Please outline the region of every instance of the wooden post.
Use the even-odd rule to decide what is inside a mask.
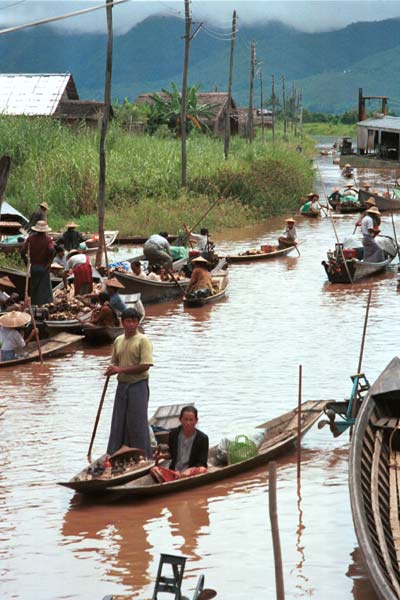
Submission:
[[[299,94],[299,110],[300,130],[300,137],[302,141],[303,135],[303,113],[302,94],[302,90],[300,87]]]
[[[285,85],[285,78],[282,74],[282,103],[283,121],[283,125],[284,129],[283,134],[285,140],[286,138],[287,131],[286,110],[286,106]]]
[[[299,370],[298,393],[298,403],[297,426],[297,480],[298,486],[300,485],[301,475],[301,435],[302,413],[302,365],[299,365]]]
[[[365,342],[366,333],[368,321],[369,311],[372,293],[372,289],[369,290],[369,291],[366,310],[363,330],[362,339],[359,358],[358,369],[357,373],[361,373],[363,355]]]
[[[8,177],[11,161],[10,157],[6,156],[2,156],[0,160],[0,214],[1,216],[1,211],[3,199],[4,192],[7,184]]]
[[[105,208],[105,193],[106,171],[106,161],[105,142],[111,107],[111,92],[112,70],[113,35],[112,12],[112,0],[106,0],[107,31],[108,35],[105,77],[104,100],[104,109],[101,128],[99,156],[99,177],[98,200],[98,221],[99,247],[96,256],[95,263],[97,267],[102,264],[103,251],[105,251],[104,220]]]
[[[285,595],[284,592],[284,584],[282,564],[282,559],[280,542],[279,531],[277,508],[276,483],[276,464],[274,461],[269,464],[269,512],[272,536],[275,568],[276,592],[276,596],[277,600],[284,600]]]
[[[271,93],[272,105],[272,142],[275,143],[275,119],[276,117],[275,112],[276,114],[275,107],[275,79],[273,74],[272,77],[272,89]]]
[[[227,104],[228,102],[227,110],[225,116],[225,126],[224,149],[224,156],[227,161],[229,154],[230,141],[231,113],[232,91],[233,68],[234,58],[234,51],[236,31],[236,11],[234,9],[232,19],[232,31],[231,35],[230,56],[229,72],[228,85],[228,95]]]
[[[253,136],[253,105],[254,83],[255,66],[256,58],[256,43],[254,40],[251,44],[251,56],[250,75],[249,98],[248,118],[247,127],[248,140],[251,144]]]
[[[394,235],[395,243],[396,243],[397,253],[398,257],[400,257],[400,251],[398,243],[396,231],[394,221],[393,212],[391,212],[391,218]],[[0,203],[1,201],[1,194],[0,196]]]
[[[263,92],[263,67],[261,63],[259,72],[260,84],[260,106],[261,112],[262,134],[262,143],[265,143],[265,125],[264,121]]]
[[[181,102],[181,186],[186,188],[187,182],[187,162],[186,133],[186,129],[187,109],[186,105],[187,101],[187,84],[189,60],[191,26],[191,20],[189,0],[184,0],[185,8],[185,37],[184,35],[185,42],[184,59],[182,83]]]

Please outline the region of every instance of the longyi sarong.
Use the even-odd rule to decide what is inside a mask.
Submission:
[[[30,291],[31,301],[32,305],[40,306],[48,303],[53,302],[53,296],[50,278],[50,274],[46,266],[39,265],[31,265]]]
[[[148,419],[148,410],[149,392],[148,379],[131,384],[123,383],[118,383],[114,403],[110,435],[107,450],[107,454],[111,455],[115,452],[123,445],[135,448],[143,449],[146,457],[151,459],[152,453],[150,442]]]
[[[80,264],[73,268],[74,277],[74,295],[91,293],[93,290],[93,284],[92,269],[89,256],[87,254],[86,259],[86,263]]]
[[[379,246],[371,235],[363,235],[362,243],[364,249],[363,260],[364,262],[377,263],[382,262],[386,259],[383,250]]]

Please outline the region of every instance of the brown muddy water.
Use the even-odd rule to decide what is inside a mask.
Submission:
[[[40,366],[36,364],[0,370],[1,405],[7,408],[0,418],[1,598],[31,600],[100,599],[107,593],[142,599],[151,597],[160,551],[188,556],[183,592],[193,591],[198,575],[204,572],[207,586],[217,589],[218,597],[238,600],[275,597],[273,553],[267,503],[268,475],[265,467],[219,483],[159,499],[109,505],[88,501],[55,484],[70,477],[82,469],[103,384],[103,371],[109,361],[110,346],[95,349],[82,345],[73,353]],[[298,218],[298,237],[305,240],[298,258],[295,253],[276,262],[231,266],[229,296],[216,306],[187,310],[178,301],[147,308],[145,331],[154,344],[155,365],[151,373],[151,413],[160,404],[195,401],[200,413],[200,426],[215,444],[227,432],[245,433],[255,425],[296,407],[298,365],[303,364],[303,399],[342,399],[351,393],[350,375],[356,370],[368,289],[373,290],[363,369],[372,381],[398,351],[400,327],[396,318],[399,308],[395,267],[367,283],[352,286],[330,286],[320,263],[335,240],[328,218],[311,222]],[[301,502],[297,499],[295,452],[278,460],[278,508],[287,599],[312,597],[320,600],[376,600],[365,574],[352,523],[347,484],[349,437],[334,440],[328,430],[314,428],[304,439]],[[283,219],[279,218],[249,229],[226,233],[216,238],[220,251],[259,246],[262,241],[275,240],[281,231]],[[93,454],[101,454],[106,447],[115,383],[109,387]],[[319,160],[328,189],[339,182],[339,167],[332,165],[332,156]],[[348,216],[335,220],[340,237],[351,233],[356,216]],[[391,234],[390,217],[383,217],[383,233]],[[128,256],[133,250],[122,249],[114,258]],[[363,172],[363,177],[374,181],[378,174]]]

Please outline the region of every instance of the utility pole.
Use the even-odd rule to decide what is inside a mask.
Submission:
[[[98,199],[98,222],[99,246],[96,257],[96,266],[100,266],[102,262],[103,251],[104,251],[106,260],[106,268],[108,269],[104,229],[105,199],[106,169],[106,161],[105,142],[111,106],[111,92],[112,70],[113,34],[112,11],[113,5],[112,0],[106,0],[106,6],[107,28],[108,36],[106,62],[104,98],[104,109],[101,128],[99,155],[99,176]]]
[[[233,65],[234,59],[234,53],[235,39],[237,27],[236,25],[237,21],[236,9],[232,17],[232,30],[231,34],[230,55],[229,71],[228,86],[228,97],[227,102],[228,104],[225,116],[225,123],[224,150],[225,160],[228,160],[230,141],[230,131],[232,92]]]
[[[264,117],[263,96],[263,66],[261,61],[260,64],[259,70],[260,88],[260,108],[261,112],[262,134],[262,143],[265,143],[265,130]]]
[[[256,43],[254,40],[251,44],[251,56],[250,79],[249,100],[248,117],[248,121],[247,125],[248,131],[248,139],[251,144],[253,136],[253,104],[254,82],[255,69],[256,57]]]
[[[275,119],[276,117],[275,112],[276,114],[275,107],[275,79],[273,74],[272,76],[272,88],[271,92],[272,106],[272,140],[274,144],[275,142]]]
[[[293,81],[292,83],[292,100],[291,104],[292,108],[291,114],[292,118],[292,125],[291,129],[293,134],[295,128],[296,114],[296,94],[295,85]]]
[[[300,87],[299,94],[299,112],[300,132],[300,137],[302,141],[303,135],[303,113],[302,94],[302,90]]]
[[[284,129],[283,134],[285,140],[286,138],[287,131],[286,112],[286,107],[285,86],[285,78],[282,74],[282,101],[283,119],[283,123]]]
[[[187,98],[187,84],[188,74],[189,56],[191,28],[191,20],[189,0],[184,0],[185,8],[185,37],[184,35],[185,42],[184,59],[181,98],[181,183],[182,187],[186,187],[187,183],[187,160],[186,137],[186,124],[187,112],[186,108]]]

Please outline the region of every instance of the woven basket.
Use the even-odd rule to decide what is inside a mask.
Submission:
[[[245,435],[240,435],[235,438],[235,441],[228,444],[227,450],[228,464],[235,464],[251,458],[258,454],[257,445]]]

